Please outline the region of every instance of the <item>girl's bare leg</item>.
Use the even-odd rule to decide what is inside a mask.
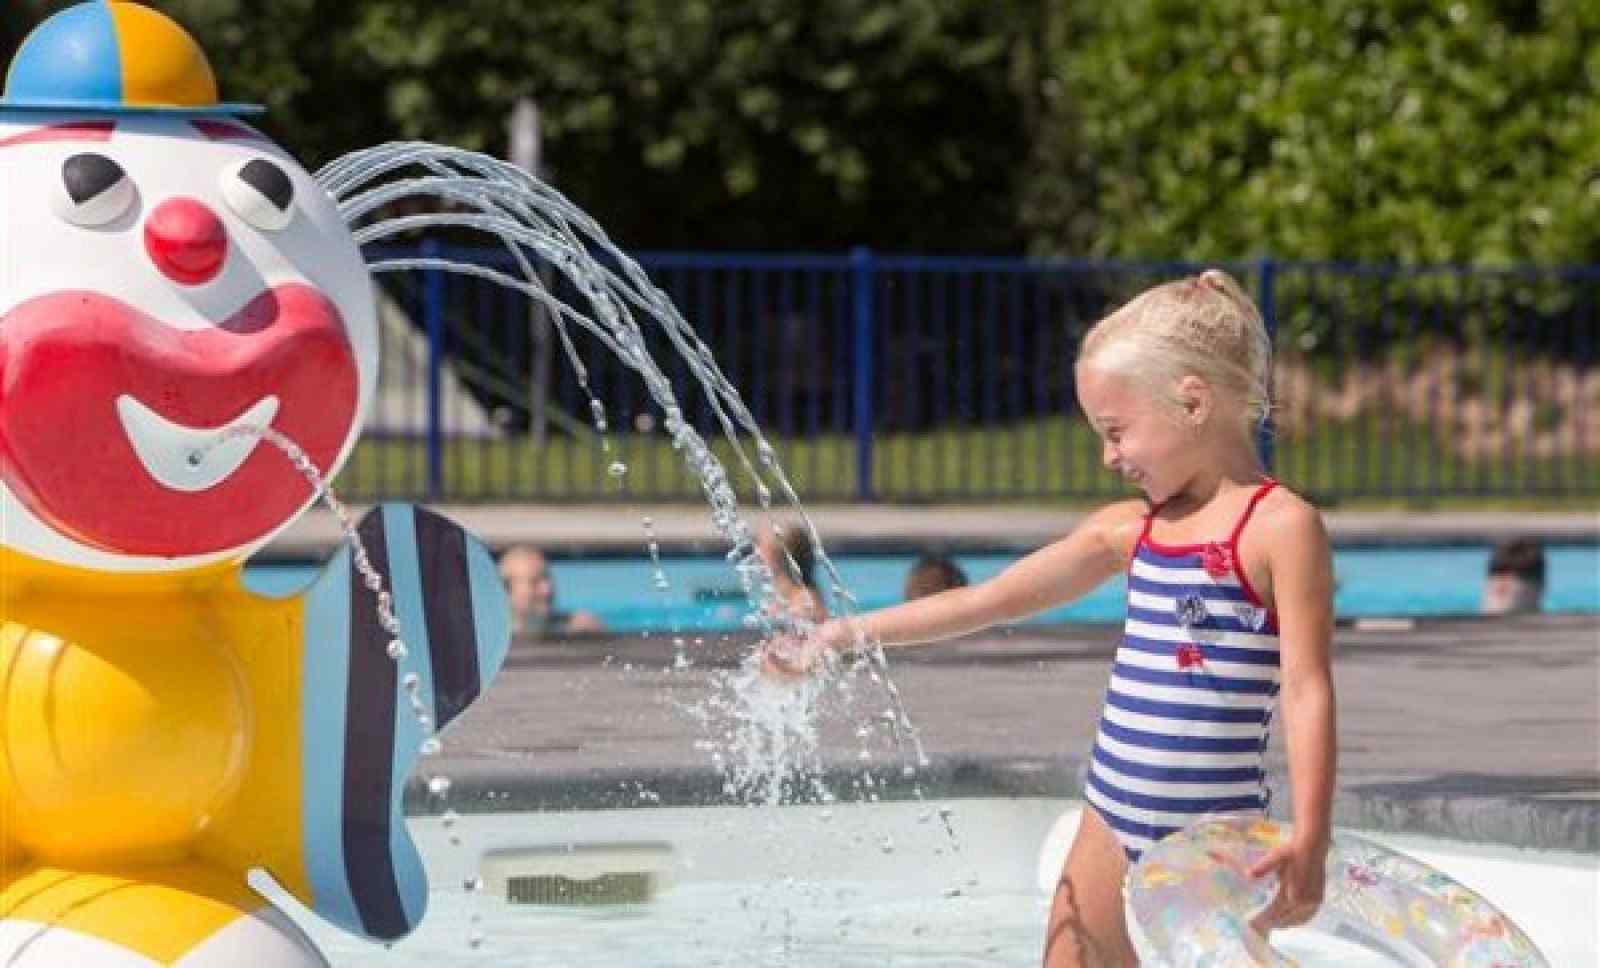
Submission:
[[[1056,887],[1049,919],[1043,961],[1044,968],[1136,968],[1138,961],[1126,928],[1122,887],[1128,866],[1126,855],[1109,827],[1092,807],[1084,805],[1080,823]]]

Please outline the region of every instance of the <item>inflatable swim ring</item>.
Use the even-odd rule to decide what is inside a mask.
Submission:
[[[1252,880],[1246,872],[1258,859],[1287,839],[1287,827],[1256,816],[1223,816],[1203,819],[1149,848],[1129,873],[1126,886],[1130,932],[1143,964],[1184,968],[1245,965],[1282,966],[1294,964],[1248,926],[1250,917],[1266,905],[1278,887],[1274,877]],[[1335,836],[1330,851],[1324,904],[1311,926],[1387,955],[1398,964],[1420,968],[1544,968],[1549,964],[1526,934],[1484,898],[1426,864],[1361,838],[1341,833]]]

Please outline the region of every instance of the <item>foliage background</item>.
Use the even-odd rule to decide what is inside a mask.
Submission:
[[[549,0],[527,4],[506,0],[169,0],[159,4],[201,37],[230,97],[268,104],[267,128],[313,167],[345,151],[399,138],[420,138],[502,153],[513,103],[530,96],[541,106],[547,174],[626,245],[637,248],[837,249],[860,244],[891,251],[1031,253],[1137,259],[1275,257],[1396,262],[1574,263],[1600,260],[1600,0],[1133,0],[1096,4],[1066,0]],[[6,0],[0,47],[7,51],[61,0]]]

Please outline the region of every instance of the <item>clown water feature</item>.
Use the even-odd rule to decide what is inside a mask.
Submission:
[[[135,3],[95,2],[69,8],[38,27],[15,55],[0,108],[0,691],[0,963],[18,966],[312,966],[325,962],[299,931],[245,884],[258,868],[328,921],[376,940],[400,937],[422,918],[427,882],[400,813],[400,791],[422,743],[470,704],[497,671],[507,643],[508,609],[489,554],[450,522],[411,506],[384,506],[359,528],[368,555],[389,583],[406,644],[392,643],[373,590],[343,551],[303,595],[265,599],[241,587],[242,562],[315,500],[300,469],[260,435],[294,442],[317,472],[330,476],[350,452],[376,384],[376,329],[371,277],[333,200],[287,153],[238,119],[254,109],[219,103],[212,74],[195,42],[168,18]]]

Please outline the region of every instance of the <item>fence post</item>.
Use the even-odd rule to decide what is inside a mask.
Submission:
[[[428,345],[426,451],[427,483],[427,497],[431,502],[440,499],[443,491],[442,428],[441,384],[442,380],[442,359],[444,348],[445,280],[443,270],[435,268],[424,269],[422,299],[422,306]],[[441,257],[439,242],[433,239],[424,239],[421,244],[421,254],[424,259],[437,259]]]
[[[851,249],[850,257],[853,297],[854,384],[853,407],[856,450],[857,500],[870,502],[874,499],[873,472],[873,433],[876,366],[874,357],[875,341],[874,296],[875,273],[873,252],[865,246]]]
[[[1275,282],[1277,266],[1271,257],[1261,259],[1259,270],[1260,278],[1260,308],[1273,358],[1276,359],[1277,321]],[[1275,454],[1272,414],[1269,408],[1258,430],[1258,449],[1265,467],[1269,472],[1273,469]],[[1267,376],[1269,403],[1273,398],[1272,392],[1274,377],[1274,371],[1270,367]]]

